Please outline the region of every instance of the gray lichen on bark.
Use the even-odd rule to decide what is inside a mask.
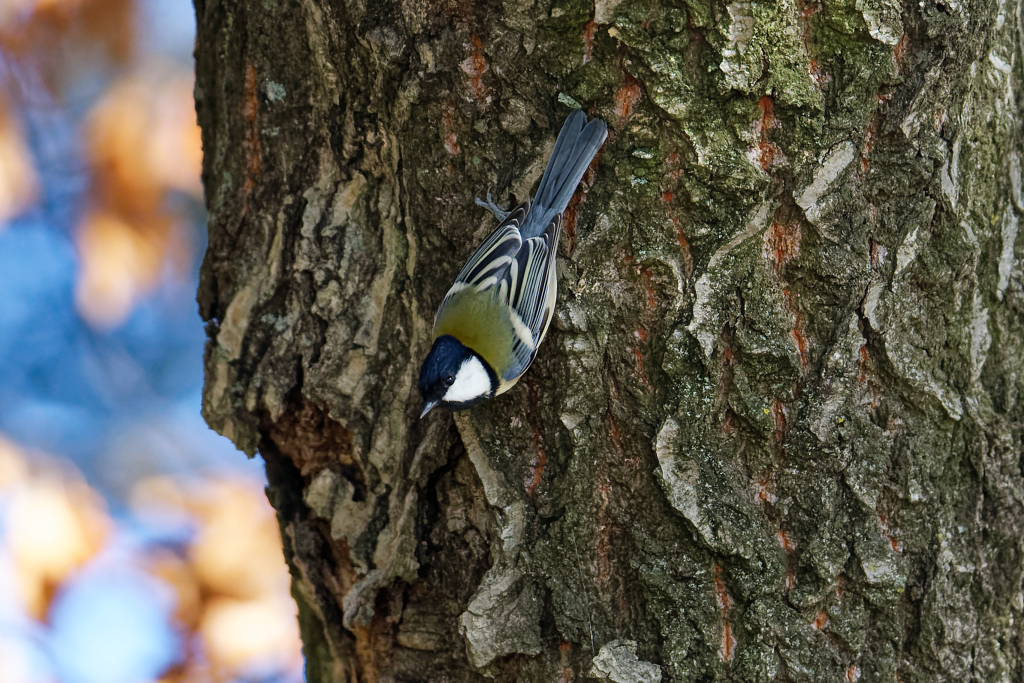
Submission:
[[[244,3],[197,0],[197,97],[211,235],[198,299],[209,330],[203,410],[210,425],[268,462],[269,496],[278,510],[311,680],[576,680],[595,672],[612,680],[868,681],[1015,680],[1024,675],[1019,623],[1024,609],[1024,482],[1021,465],[1024,281],[1016,252],[1021,214],[1021,85],[1024,33],[1021,2],[857,0],[711,3],[559,0]],[[524,200],[540,173],[568,102],[608,121],[612,133],[568,212],[559,262],[560,291],[556,322],[535,366],[512,392],[460,416],[417,419],[416,375],[430,343],[432,312],[464,259],[494,224],[472,201],[489,189]]]

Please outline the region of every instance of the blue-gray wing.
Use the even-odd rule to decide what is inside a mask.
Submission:
[[[514,334],[513,361],[502,375],[503,380],[510,381],[519,377],[532,363],[551,317],[555,283],[554,269],[562,216],[557,215],[540,235],[524,241],[519,230],[530,209],[529,202],[524,202],[515,208],[479,247],[460,272],[445,298],[445,303],[454,294],[467,288],[472,288],[480,292],[491,291],[501,306],[507,309]]]
[[[540,235],[524,241],[499,286],[498,296],[508,303],[516,336],[513,346],[514,363],[502,376],[509,382],[523,374],[535,358],[539,346],[546,332],[552,313],[556,283],[555,273],[556,257],[561,225],[561,215],[557,215]]]
[[[529,210],[529,202],[524,202],[510,212],[473,254],[463,267],[445,298],[445,302],[454,293],[468,287],[473,287],[482,290],[498,285],[522,247],[522,238],[519,229]]]

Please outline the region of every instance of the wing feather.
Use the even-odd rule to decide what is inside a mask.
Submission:
[[[546,332],[553,297],[549,296],[556,285],[556,279],[553,274],[561,225],[561,215],[553,219],[543,233],[524,242],[510,271],[516,270],[518,277],[509,284],[507,304],[514,318],[513,325],[520,333],[512,348],[515,362],[504,375],[507,380],[520,376],[530,365]],[[530,343],[526,340],[522,330],[528,330]]]
[[[514,335],[511,346],[512,364],[501,374],[504,381],[513,381],[526,371],[536,355],[540,343],[546,332],[554,299],[552,288],[556,286],[556,279],[553,274],[561,225],[561,215],[555,216],[541,234],[524,241],[520,233],[520,227],[529,210],[529,202],[524,202],[510,213],[477,250],[465,265],[439,308],[438,316],[453,295],[469,288],[481,293],[490,291],[499,310],[507,311]]]
[[[474,253],[461,270],[446,299],[454,292],[465,288],[462,284],[483,289],[496,284],[496,280],[500,280],[521,248],[522,242],[520,227],[529,209],[529,202],[524,202],[515,208],[495,229]],[[490,281],[491,277],[496,278],[495,282]]]

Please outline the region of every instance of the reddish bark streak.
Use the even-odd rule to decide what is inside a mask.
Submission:
[[[627,350],[633,355],[637,365],[637,371],[640,382],[645,386],[649,386],[649,383],[646,377],[644,365],[643,353],[637,348],[633,346],[627,346]]]
[[[811,47],[813,43],[813,27],[810,20],[813,15],[821,11],[822,7],[820,3],[808,3],[800,8],[798,16],[801,27],[801,36],[805,51],[808,57],[809,74],[816,85],[820,87],[832,80],[831,77],[822,71],[816,61],[813,57]]]
[[[733,602],[721,577],[722,569],[720,566],[716,566],[714,579],[716,592],[716,599],[720,611],[724,612],[728,610],[733,606]]]
[[[903,548],[903,543],[898,539],[899,528],[892,528],[889,523],[889,519],[882,513],[877,514],[882,535],[888,540],[891,548],[895,552],[902,552]]]
[[[722,639],[719,651],[719,657],[721,662],[728,662],[732,660],[735,654],[737,642],[732,630],[732,626],[728,619],[728,612],[734,603],[721,577],[722,568],[716,565],[714,569],[714,584],[717,602],[723,626]]]
[[[808,346],[807,341],[800,329],[801,324],[800,315],[798,312],[796,324],[790,333],[790,335],[797,347],[802,367],[806,370],[807,364],[807,354]]]
[[[575,197],[580,195],[575,195],[569,206],[563,213],[563,219],[562,226],[566,237],[568,253],[571,255],[573,253],[575,245],[575,226],[577,214],[575,207],[579,202]]]
[[[692,275],[693,263],[688,241],[678,220],[676,219],[670,219],[676,228],[677,234],[677,239],[683,259],[684,274],[688,280]]]
[[[613,443],[620,454],[624,454],[624,451],[622,443],[622,435],[616,420],[609,410],[609,412],[605,414],[607,415],[609,426],[609,433]]]
[[[629,117],[634,107],[641,98],[641,89],[638,81],[626,72],[623,86],[616,92],[613,98],[614,102],[613,112],[621,121]]]
[[[253,62],[246,62],[242,114],[247,126],[242,144],[245,154],[247,175],[244,181],[243,190],[247,193],[254,187],[255,177],[259,174],[261,167],[261,157],[259,145],[258,114],[259,102],[258,95],[257,73]]]
[[[547,463],[546,453],[541,444],[540,431],[534,426],[533,444],[536,455],[533,465],[533,476],[527,487],[527,493],[532,498],[541,481],[543,472]]]
[[[451,103],[446,102],[442,107],[442,138],[444,146],[447,152],[452,155],[458,155],[460,151],[459,145],[455,131],[454,117]]]
[[[784,438],[787,424],[786,412],[784,404],[776,397],[773,401],[771,409],[775,425],[774,436],[780,444]]]
[[[810,60],[809,66],[809,70],[812,80],[820,87],[832,81],[832,77],[830,75],[821,70],[819,66],[815,60]]]
[[[470,56],[462,62],[461,68],[469,77],[469,90],[472,96],[478,103],[486,99],[486,89],[481,76],[490,69],[484,56],[482,42],[476,35],[471,35],[470,42],[467,46],[470,50]]]
[[[653,272],[648,268],[641,266],[639,272],[642,278],[648,298],[648,304],[649,308],[655,308],[657,304],[657,290],[652,286],[651,282],[653,278]]]
[[[733,658],[737,642],[735,637],[732,632],[731,623],[727,620],[723,620],[723,638],[719,653],[721,661],[728,662]]]
[[[773,110],[773,100],[769,95],[765,95],[760,98],[758,105],[762,112],[761,131],[764,132],[769,128],[777,126]]]
[[[765,471],[755,484],[755,494],[756,500],[760,503],[768,503],[773,504],[777,501],[777,497],[773,491],[774,485],[772,481],[770,469]]]
[[[594,36],[596,28],[596,23],[592,20],[586,24],[583,31],[584,53],[583,64],[587,64],[593,58]]]
[[[774,422],[774,426],[770,441],[777,463],[781,464],[785,459],[786,455],[785,448],[785,441],[787,422],[787,415],[785,406],[778,398],[774,398],[770,409]]]
[[[759,164],[763,170],[767,172],[769,168],[777,163],[781,163],[786,160],[780,148],[774,143],[762,140],[755,149],[755,159]]]
[[[799,308],[795,304],[793,296],[789,289],[783,289],[783,293],[786,301],[787,308],[794,316],[794,326],[790,332],[790,335],[796,345],[800,359],[802,368],[806,371],[808,360],[808,342],[803,332],[803,315]]]
[[[905,33],[895,47],[893,52],[893,56],[898,66],[902,67],[901,63],[909,45],[909,35]]]
[[[762,117],[755,125],[755,130],[760,134],[760,140],[754,151],[754,158],[766,173],[771,166],[785,162],[785,157],[779,147],[768,140],[768,129],[780,127],[773,110],[773,99],[766,94],[759,99],[759,106],[762,112]]]
[[[801,236],[801,231],[798,223],[793,223],[774,221],[769,229],[765,231],[763,239],[763,254],[768,260],[773,262],[776,277],[782,280],[782,271],[784,266],[799,255]],[[806,370],[808,359],[808,342],[804,334],[802,313],[796,304],[794,294],[788,289],[784,287],[783,292],[787,309],[794,315],[794,326],[789,334],[796,344],[800,358],[802,368]]]
[[[781,278],[781,272],[784,265],[798,256],[801,238],[801,232],[799,224],[782,224],[778,222],[773,222],[770,228],[765,231],[763,241],[764,245],[763,252],[766,258],[774,262],[776,276]]]
[[[567,252],[570,256],[574,251],[575,245],[575,226],[577,218],[577,209],[583,202],[586,196],[586,192],[576,191],[572,197],[568,206],[563,213],[563,220],[562,227],[567,239]],[[594,157],[583,176],[582,185],[584,187],[591,186],[596,176],[596,171],[601,153],[599,149],[598,154]]]

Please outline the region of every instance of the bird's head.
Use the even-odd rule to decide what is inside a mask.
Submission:
[[[493,396],[498,385],[496,373],[482,357],[450,335],[442,335],[436,339],[421,368],[419,380],[419,390],[424,402],[421,418],[438,404],[457,410],[467,408]]]

